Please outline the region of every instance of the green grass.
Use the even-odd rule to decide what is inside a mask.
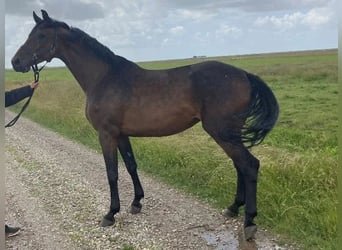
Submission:
[[[219,57],[214,59],[241,67],[262,77],[274,91],[280,105],[280,116],[277,124],[263,144],[252,149],[253,154],[260,159],[261,163],[258,186],[258,205],[259,213],[255,223],[283,236],[286,241],[299,243],[303,249],[337,249],[337,174],[338,170],[337,149],[338,118],[337,113],[338,90],[337,77],[337,50],[327,51],[236,57]],[[210,137],[204,133],[199,124],[184,132],[173,136],[160,138],[133,138],[132,142],[140,169],[209,202],[220,209],[226,207],[233,199],[236,181],[236,175],[232,163]],[[41,84],[24,115],[68,137],[99,150],[97,135],[84,116],[85,97],[81,89],[67,69],[63,68],[47,68],[41,74]],[[21,74],[6,70],[6,89],[11,89],[30,82],[34,76],[30,74]],[[189,59],[185,60],[164,61],[140,63],[144,68],[156,69],[174,67],[200,61],[204,59]],[[13,109],[19,109],[21,104]]]

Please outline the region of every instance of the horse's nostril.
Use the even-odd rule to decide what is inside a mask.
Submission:
[[[13,59],[12,62],[13,65],[19,65],[20,63],[20,62],[19,58],[15,58],[17,59]]]

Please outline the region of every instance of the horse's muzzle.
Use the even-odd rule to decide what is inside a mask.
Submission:
[[[18,72],[26,73],[27,72],[30,70],[30,65],[26,64],[23,64],[21,60],[17,57],[14,57],[11,62],[14,70]]]

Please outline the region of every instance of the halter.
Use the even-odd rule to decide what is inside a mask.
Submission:
[[[34,75],[34,80],[36,84],[39,80],[39,74],[41,70],[45,67],[48,62],[47,60],[44,64],[44,65],[39,68],[38,69],[38,65],[36,63],[33,65],[31,67],[33,71]]]

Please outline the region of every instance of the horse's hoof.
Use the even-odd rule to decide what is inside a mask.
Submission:
[[[132,214],[137,214],[141,212],[142,207],[141,203],[140,206],[137,206],[131,205],[130,212]]]
[[[257,226],[255,225],[250,225],[252,226],[245,227],[244,230],[245,239],[248,241],[254,239],[255,235],[257,231]]]
[[[228,209],[224,209],[222,212],[222,215],[225,217],[229,218],[238,216],[238,213],[232,211],[227,208]]]
[[[110,220],[104,217],[101,222],[100,225],[102,227],[106,227],[114,225],[115,221],[114,217],[113,220]]]

